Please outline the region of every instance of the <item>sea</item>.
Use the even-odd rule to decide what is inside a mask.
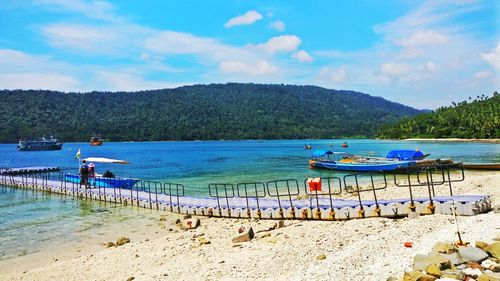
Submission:
[[[453,142],[401,141],[362,139],[327,139],[323,140],[265,140],[219,141],[159,142],[106,142],[101,146],[90,147],[88,143],[65,143],[61,151],[16,151],[16,144],[0,144],[0,167],[54,166],[60,168],[62,172],[78,172],[79,160],[74,158],[79,149],[82,159],[89,157],[102,157],[125,160],[130,164],[104,164],[96,163],[96,172],[101,174],[108,170],[119,176],[148,180],[183,184],[188,194],[194,196],[207,196],[209,183],[226,183],[261,182],[284,179],[296,179],[300,182],[309,177],[342,176],[346,173],[324,170],[314,170],[309,168],[308,161],[314,150],[324,149],[349,153],[384,157],[389,150],[402,149],[421,150],[424,154],[431,153],[430,158],[451,159],[455,161],[474,162],[500,162],[500,144]],[[104,230],[111,225],[128,224],[151,211],[136,208],[120,206],[27,190],[13,188],[0,185],[0,261],[38,252],[47,247],[68,241],[83,240]],[[345,140],[349,146],[342,149],[340,145]],[[312,150],[305,150],[305,144],[311,144]]]

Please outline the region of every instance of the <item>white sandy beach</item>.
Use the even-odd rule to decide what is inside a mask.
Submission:
[[[490,143],[500,143],[500,139],[473,139],[453,138],[409,138],[404,140],[409,141],[413,141],[432,142],[471,142]]]
[[[99,240],[86,241],[90,247],[77,248],[73,245],[65,245],[39,253],[0,263],[0,280],[126,280],[132,277],[136,280],[385,280],[390,276],[402,278],[405,269],[411,269],[413,255],[420,253],[428,253],[436,241],[456,241],[456,228],[452,216],[442,215],[423,216],[413,219],[394,219],[376,218],[329,222],[307,221],[285,221],[285,227],[271,231],[258,233],[252,241],[234,245],[230,239],[238,234],[238,228],[252,226],[255,231],[264,230],[274,225],[275,221],[265,220],[244,220],[201,217],[201,225],[197,230],[180,231],[174,222],[180,215],[158,212],[145,219],[150,223],[134,232],[130,229],[119,229]],[[494,206],[500,203],[500,172],[466,172],[466,181],[455,184],[455,194],[491,194]],[[500,214],[491,213],[458,218],[465,240],[473,242],[477,240],[490,241],[500,230]],[[392,186],[378,193],[379,198],[407,197],[407,189]],[[107,248],[101,244],[115,240],[121,236],[131,237],[131,243],[115,248]],[[196,236],[202,236],[211,243],[200,245]],[[447,187],[436,187],[436,193],[445,195]],[[417,195],[425,196],[426,189],[416,190]],[[408,241],[413,243],[413,248],[405,248],[403,244]],[[327,258],[321,261],[315,258],[323,253]],[[160,221],[161,214],[166,215],[166,221]]]

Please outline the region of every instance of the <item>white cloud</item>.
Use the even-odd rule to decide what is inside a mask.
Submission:
[[[66,50],[72,50],[85,51],[88,55],[90,53],[103,54],[110,54],[118,52],[117,44],[125,39],[120,32],[111,28],[76,24],[62,24],[53,24],[42,27],[42,35],[48,39],[50,44],[56,47]]]
[[[245,13],[246,14],[240,15],[230,19],[229,21],[224,24],[225,28],[230,28],[234,26],[241,25],[250,25],[263,18],[261,14],[254,10],[250,10]]]
[[[481,55],[484,60],[495,68],[495,69],[500,71],[500,43],[499,41],[495,49],[490,53],[482,53]]]
[[[272,54],[280,52],[288,52],[296,50],[301,43],[301,42],[300,38],[294,35],[283,35],[281,36],[273,37],[263,44],[262,44],[258,46],[266,52]]]
[[[312,62],[313,60],[313,59],[309,53],[303,50],[301,50],[292,54],[292,58],[293,58],[300,62]]]
[[[0,73],[0,84],[2,89],[46,89],[62,91],[75,91],[80,85],[79,81],[71,76],[57,73],[43,72],[27,72],[23,73]]]
[[[76,90],[81,86],[78,80],[70,74],[66,73],[72,73],[70,65],[53,60],[46,56],[34,56],[19,51],[8,49],[0,49],[0,88],[5,89],[48,89],[64,91]]]
[[[286,27],[285,23],[283,21],[279,20],[272,22],[271,25],[272,28],[279,31],[284,31]]]
[[[221,45],[216,40],[209,38],[200,37],[187,33],[168,31],[163,31],[147,40],[145,43],[146,48],[157,52],[171,55],[178,54],[199,54],[211,51]]]
[[[428,71],[433,72],[437,70],[437,66],[434,62],[430,61],[429,61],[425,63],[425,69]]]
[[[143,79],[141,73],[120,72],[106,71],[96,71],[96,80],[101,86],[101,90],[116,91],[133,91],[146,90],[168,88],[177,87],[186,84],[184,83],[177,83],[177,84],[166,82],[151,81]]]
[[[392,78],[398,78],[403,75],[405,75],[411,70],[411,66],[407,64],[390,62],[389,63],[385,63],[380,66],[380,72],[383,74]]]
[[[347,75],[347,70],[344,68],[339,68],[323,67],[320,71],[318,77],[319,79],[328,83],[340,83],[346,81]]]
[[[424,30],[422,31],[418,31],[398,41],[399,44],[406,47],[423,46],[435,45],[439,45],[446,44],[449,40],[449,38],[441,33],[433,30]]]
[[[239,60],[235,61],[222,61],[219,66],[220,70],[224,72],[230,73],[234,73],[254,75],[266,75],[275,74],[278,72],[278,68],[266,61],[262,60],[255,63],[245,62]]]
[[[493,76],[493,73],[487,70],[483,70],[485,71],[481,71],[474,74],[474,77],[478,79],[484,79],[489,78]]]

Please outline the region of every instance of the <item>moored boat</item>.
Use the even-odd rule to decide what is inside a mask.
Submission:
[[[368,157],[324,150],[314,151],[312,158],[309,162],[311,168],[320,168],[344,171],[364,172],[377,171],[389,171],[409,169],[420,166],[425,162],[426,165],[436,162],[438,160],[423,160],[428,155],[424,155],[421,151],[405,150],[396,150],[389,152],[385,158],[379,157]]]
[[[500,163],[477,163],[465,162],[461,165],[466,169],[470,169],[489,170],[500,170]]]
[[[88,177],[88,185],[91,187],[118,188],[132,188],[140,179],[125,178],[121,178],[117,177],[113,178],[109,178],[97,176],[98,177]],[[80,176],[78,174],[66,173],[64,175],[64,181],[68,182],[80,184],[81,180]]]
[[[128,188],[132,188],[136,183],[140,181],[139,179],[118,177],[113,176],[109,177],[105,174],[113,174],[108,171],[102,175],[97,174],[93,177],[89,176],[87,186],[91,187],[95,187]],[[99,157],[89,157],[82,160],[88,163],[93,163],[122,164],[129,164],[129,162],[122,160],[114,159]],[[80,175],[71,173],[64,173],[64,181],[74,183],[81,184],[81,179]]]
[[[90,145],[93,146],[99,146],[103,144],[103,140],[102,140],[99,135],[99,137],[94,136],[90,138]]]
[[[51,137],[51,139],[47,139],[44,137],[40,138],[42,139],[28,140],[20,140],[18,146],[17,145],[17,150],[22,151],[33,151],[54,150],[61,150],[63,143],[58,141],[58,140]]]

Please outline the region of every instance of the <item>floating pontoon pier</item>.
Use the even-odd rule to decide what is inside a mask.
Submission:
[[[41,173],[52,172],[56,172],[60,170],[59,167],[54,167],[34,166],[36,167],[31,167],[11,168],[0,168],[0,174],[7,174],[11,175],[28,174]]]
[[[491,199],[489,195],[459,195],[453,194],[452,184],[465,179],[463,168],[450,172],[451,165],[434,165],[415,171],[409,171],[405,174],[389,174],[381,172],[351,174],[343,177],[325,177],[313,181],[306,179],[300,182],[294,179],[288,179],[234,184],[224,183],[209,184],[207,197],[186,196],[186,188],[181,184],[152,181],[140,181],[133,188],[105,187],[85,188],[77,183],[63,181],[66,174],[48,172],[28,175],[28,174],[13,175],[4,173],[0,175],[0,184],[22,188],[32,189],[89,199],[187,214],[216,217],[272,219],[331,220],[341,220],[371,217],[403,217],[413,212],[421,214],[452,214],[452,205],[456,206],[456,213],[460,215],[474,215],[491,211]],[[380,190],[386,189],[391,185],[408,188],[408,197],[399,199],[380,199],[376,193]],[[429,194],[424,197],[414,197],[413,194],[417,188],[423,189]],[[346,200],[338,197],[345,193],[354,194],[358,200]],[[105,178],[101,180],[110,181],[110,186],[121,186],[112,183],[121,179]],[[362,178],[369,181],[365,186],[360,185]],[[370,194],[370,200],[363,200],[366,194]],[[436,196],[436,189],[441,193],[447,194]],[[392,180],[390,185],[388,179]]]

